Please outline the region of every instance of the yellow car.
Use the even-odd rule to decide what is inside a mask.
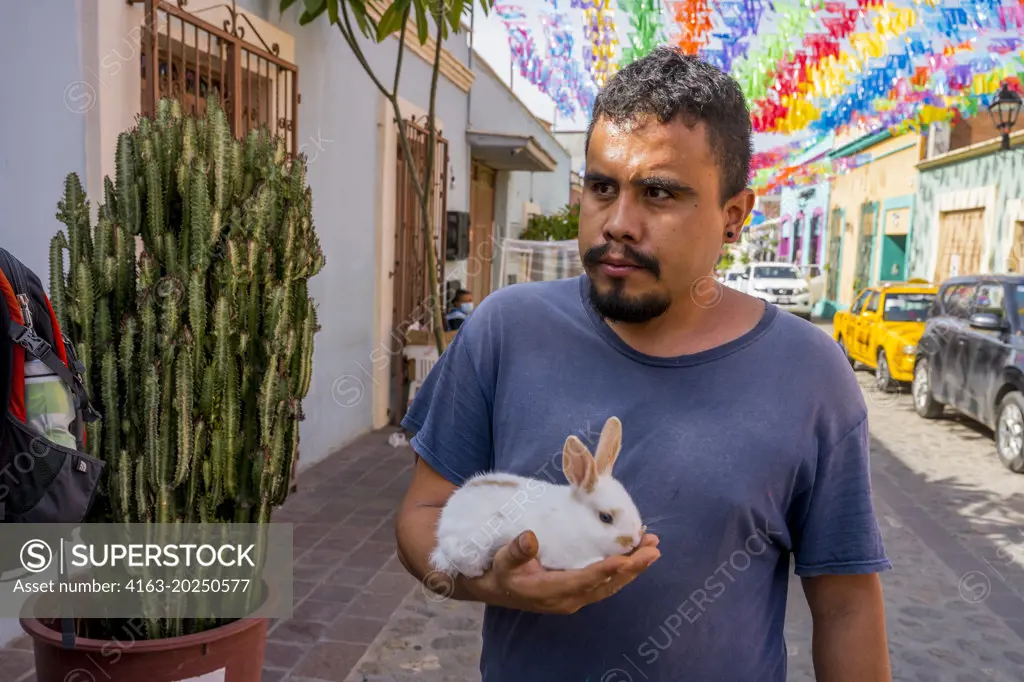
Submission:
[[[851,366],[855,368],[858,362],[876,370],[876,389],[887,392],[898,382],[911,382],[917,343],[923,333],[926,319],[938,289],[926,280],[913,279],[905,282],[886,282],[860,291],[849,311],[838,311],[833,317],[833,337],[844,351]]]

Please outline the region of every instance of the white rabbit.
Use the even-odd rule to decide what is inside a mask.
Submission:
[[[533,531],[538,539],[538,560],[546,569],[579,569],[613,555],[627,553],[638,547],[645,530],[639,513],[627,490],[610,475],[621,446],[621,422],[613,416],[604,424],[595,457],[575,435],[568,436],[563,449],[563,470],[570,485],[557,485],[541,480],[504,473],[485,473],[470,478],[451,496],[442,510],[437,529],[437,545],[430,558],[434,569],[450,576],[460,573],[469,578],[479,577],[488,569],[497,550],[527,530]]]

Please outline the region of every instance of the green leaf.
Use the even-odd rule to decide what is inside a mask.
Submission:
[[[461,19],[463,14],[467,14],[466,9],[467,6],[465,0],[453,0],[452,4],[447,16],[449,24],[454,32],[459,32],[461,28]]]
[[[340,20],[339,5],[339,1],[345,1],[343,0],[327,0],[327,6],[329,19],[332,25],[334,24],[338,24]]]
[[[377,41],[381,42],[387,37],[401,29],[406,10],[410,0],[395,0],[385,11],[381,18],[377,27]]]
[[[299,23],[303,26],[312,22],[326,10],[326,0],[305,0],[306,9],[299,18]]]
[[[346,2],[363,36],[368,38],[372,36],[376,36],[377,28],[377,24],[367,15],[365,4],[362,0],[338,0],[341,2]]]
[[[280,7],[279,12],[282,14],[290,8],[297,0],[280,0]]]
[[[418,37],[420,45],[425,45],[429,34],[429,23],[424,0],[415,0],[414,5],[416,16],[416,21]],[[429,2],[431,0],[425,0]]]

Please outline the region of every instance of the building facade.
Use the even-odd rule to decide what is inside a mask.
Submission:
[[[921,155],[922,139],[917,133],[893,137],[887,130],[850,140],[844,140],[828,155],[841,169],[833,179],[828,217],[829,235],[826,284],[826,299],[832,301],[839,310],[847,308],[861,288],[883,281],[898,281],[906,279],[915,213],[916,164]]]
[[[830,186],[828,182],[821,182],[816,184],[790,187],[784,187],[781,192],[780,207],[779,241],[777,255],[778,259],[800,265],[821,264],[825,256],[825,216],[829,203]],[[833,139],[831,135],[806,151],[796,160],[796,164],[809,164],[820,160],[831,150]]]
[[[938,284],[950,276],[1024,271],[1021,261],[1024,257],[1024,130],[1012,135],[1012,149],[1001,151],[999,137],[957,148],[921,161],[917,165],[919,177],[909,268],[911,276],[926,278]]]
[[[278,0],[137,0],[133,3],[109,0],[42,0],[10,6],[0,27],[0,53],[20,66],[3,76],[9,91],[24,95],[1,102],[5,124],[0,132],[0,204],[5,214],[2,243],[47,281],[49,242],[60,226],[55,217],[66,173],[79,173],[94,211],[102,200],[104,176],[114,177],[116,138],[165,95],[180,99],[186,112],[202,111],[210,94],[234,95],[244,109],[231,117],[236,134],[260,123],[286,138],[289,152],[306,154],[314,220],[327,265],[309,284],[320,311],[312,384],[304,404],[299,469],[310,466],[370,430],[398,421],[404,408],[401,363],[393,351],[398,333],[429,309],[421,225],[399,139],[395,113],[327,17],[300,27],[301,3],[281,15]],[[471,214],[471,236],[485,264],[496,224],[503,235],[532,212],[556,210],[569,202],[571,155],[471,51],[468,23],[441,46],[436,107],[439,133],[432,193],[442,265],[448,212]],[[428,108],[434,43],[410,40],[403,55],[399,99],[419,159],[426,147],[426,133],[421,133]],[[380,42],[360,41],[366,61],[386,84],[392,80],[400,42],[392,37]],[[480,267],[480,290],[492,287],[497,273]],[[25,54],[37,54],[41,36],[54,44],[37,59],[24,60]],[[379,16],[386,4],[373,0],[367,10]]]
[[[496,73],[474,50],[469,56],[475,84],[468,94],[469,117],[466,136],[469,143],[471,186],[468,247],[446,263],[446,277],[472,291],[477,303],[503,284],[498,282],[501,244],[505,238],[517,239],[532,215],[556,213],[570,202],[571,156],[551,131],[550,125],[533,114]]]

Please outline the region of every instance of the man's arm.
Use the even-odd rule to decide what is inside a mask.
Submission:
[[[396,524],[397,553],[403,566],[429,589],[451,599],[482,602],[490,605],[542,613],[571,614],[588,604],[610,597],[635,578],[660,556],[655,535],[646,537],[640,548],[630,556],[614,556],[580,570],[570,571],[549,571],[542,568],[537,560],[537,540],[533,533],[526,533],[496,552],[491,570],[475,580],[458,576],[454,582],[431,568],[429,557],[434,547],[437,523],[442,508],[456,487],[435,471],[422,458],[417,457],[412,481],[398,513]]]
[[[417,456],[412,480],[398,512],[396,523],[397,554],[400,561],[409,573],[433,590],[457,600],[480,601],[479,597],[469,589],[464,578],[457,580],[454,585],[435,575],[428,558],[433,550],[440,513],[447,500],[457,487],[439,474]]]
[[[833,444],[820,448],[813,466],[808,468],[790,512],[795,521],[793,531],[796,572],[803,580],[804,590],[813,618],[812,654],[818,682],[891,682],[883,600],[879,573],[890,568],[873,505],[869,463],[870,445],[868,421],[859,388],[850,376],[848,365],[843,372],[835,382],[849,394],[836,412],[843,416],[836,423],[823,425]],[[844,407],[859,410],[852,416],[843,414]],[[860,417],[851,428],[844,425]]]
[[[877,574],[858,575],[824,575],[802,579],[803,588],[813,619],[812,655],[817,682],[891,682],[891,674],[881,582]]]

